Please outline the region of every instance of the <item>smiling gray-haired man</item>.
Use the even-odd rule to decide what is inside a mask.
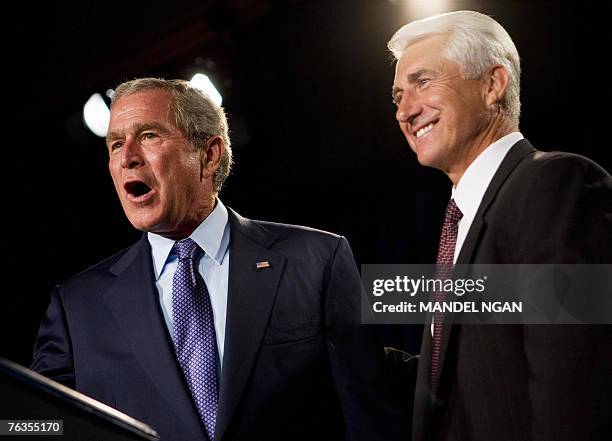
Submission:
[[[452,198],[448,205],[437,263],[535,264],[556,263],[612,263],[612,180],[609,173],[587,158],[568,153],[536,151],[519,131],[520,97],[520,61],[516,47],[503,27],[490,17],[473,11],[460,11],[431,17],[404,25],[391,39],[388,45],[397,60],[393,89],[398,124],[420,164],[442,170],[453,183]],[[610,439],[611,414],[612,336],[610,325],[452,325],[435,318],[425,326],[415,395],[413,440],[547,440]]]

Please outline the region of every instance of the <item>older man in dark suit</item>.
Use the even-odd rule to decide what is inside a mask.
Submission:
[[[420,164],[442,170],[453,183],[452,197],[447,208],[438,256],[438,264],[497,264],[612,263],[611,222],[612,181],[609,173],[588,159],[574,154],[538,152],[519,132],[520,60],[509,34],[493,18],[471,11],[459,11],[412,22],[398,30],[388,44],[398,61],[393,88],[398,123]],[[610,438],[610,380],[612,373],[612,335],[610,326],[578,325],[452,325],[435,316],[425,327],[414,404],[413,441],[432,440],[581,440]]]
[[[187,82],[141,79],[119,85],[113,97],[107,142],[111,175],[126,215],[134,227],[145,232],[138,243],[56,287],[36,343],[32,368],[154,426],[164,440],[391,440],[403,438],[403,419],[392,403],[386,378],[382,346],[373,328],[360,325],[360,281],[348,243],[343,237],[307,228],[248,220],[228,208],[216,197],[232,163],[225,112]]]

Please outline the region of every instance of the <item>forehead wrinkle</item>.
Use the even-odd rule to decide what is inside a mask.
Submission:
[[[134,111],[143,110],[153,112],[159,111],[160,115],[169,121],[174,121],[174,109],[171,94],[165,90],[157,89],[150,89],[129,93],[120,97],[117,101],[111,104],[111,114],[120,114],[118,115],[128,114],[128,120]],[[128,105],[124,104],[124,101],[129,101],[137,100],[136,102],[132,102]],[[157,99],[160,95],[165,98],[161,102]],[[126,118],[122,116],[121,119]],[[154,101],[158,101],[153,104]]]
[[[428,74],[430,75],[435,73],[435,69],[426,68],[422,68],[415,71],[407,73],[406,78],[409,83],[412,83],[416,81],[421,77]]]
[[[155,129],[159,131],[165,135],[171,132],[164,125],[154,121],[151,122],[136,122],[126,129],[109,132],[107,136],[107,142],[114,139],[120,139],[125,137],[125,133],[140,133],[147,130]]]
[[[406,64],[406,56],[410,61],[408,66],[415,65],[414,68],[420,71],[427,71],[436,72],[436,65],[441,61],[452,61],[446,55],[450,35],[446,33],[435,33],[419,37],[410,42],[405,48],[396,66],[396,72],[402,64]],[[433,67],[427,66],[433,64]]]

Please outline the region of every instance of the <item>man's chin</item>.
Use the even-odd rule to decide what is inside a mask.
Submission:
[[[417,143],[415,140],[411,147],[416,155],[419,163],[424,166],[431,166],[432,160],[434,159],[432,156],[432,149],[423,142]]]
[[[155,233],[159,228],[159,218],[150,214],[138,213],[140,214],[127,214],[127,217],[132,226],[136,229],[145,232],[150,232]]]
[[[418,161],[420,165],[427,167],[434,168],[438,168],[437,163],[437,162],[434,158],[429,155],[428,155],[424,153],[420,154],[417,154],[417,161]]]

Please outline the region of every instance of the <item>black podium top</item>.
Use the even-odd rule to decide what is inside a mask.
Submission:
[[[41,425],[28,424],[10,425],[4,421],[0,430],[2,434],[11,427],[11,435],[45,435],[65,441],[74,440],[94,440],[117,441],[139,440],[158,441],[159,437],[151,427],[98,401],[71,389],[22,366],[0,357],[0,420],[8,420],[12,422],[28,420],[47,421],[62,421],[62,436],[55,430],[59,425],[53,425],[53,431],[41,432]]]

